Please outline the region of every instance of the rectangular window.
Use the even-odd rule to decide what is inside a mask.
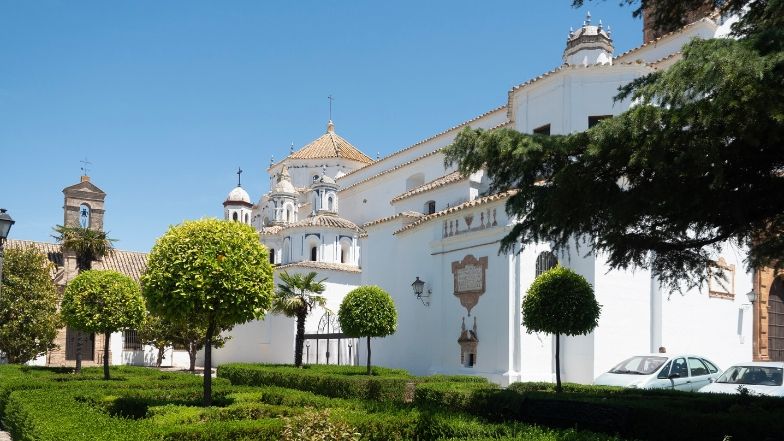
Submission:
[[[124,330],[123,333],[123,350],[127,350],[136,351],[142,349],[142,345],[138,338],[136,330]]]
[[[546,124],[546,125],[541,126],[534,129],[532,133],[540,135],[545,135],[549,136],[550,134],[550,124]]]
[[[588,119],[588,127],[591,128],[598,124],[601,120],[612,117],[612,115],[597,115],[595,116],[589,116]]]
[[[428,201],[427,204],[427,209],[425,214],[434,214],[436,210],[436,202],[434,201]]]

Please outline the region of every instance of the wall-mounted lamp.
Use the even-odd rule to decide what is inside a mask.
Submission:
[[[757,299],[757,294],[753,289],[746,294],[749,301],[752,305],[754,304]]]
[[[431,289],[428,288],[425,293],[425,282],[419,279],[418,275],[415,281],[411,285],[417,298],[426,306],[430,306],[430,302],[429,299],[431,295]]]

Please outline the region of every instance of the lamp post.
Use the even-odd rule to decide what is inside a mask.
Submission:
[[[2,275],[4,256],[4,246],[12,225],[16,222],[6,213],[6,209],[0,208],[0,290],[2,285]]]

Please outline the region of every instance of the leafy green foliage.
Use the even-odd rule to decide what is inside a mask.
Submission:
[[[590,333],[598,324],[601,307],[596,301],[592,287],[582,276],[563,266],[556,266],[537,277],[528,290],[522,304],[523,322],[529,332],[541,332],[573,336]]]
[[[212,219],[204,219],[196,221],[187,221],[171,228],[157,241],[148,258],[148,268],[142,278],[143,288],[150,310],[168,320],[179,322],[187,321],[204,329],[203,337],[205,352],[204,401],[207,406],[211,401],[211,351],[214,337],[223,329],[255,319],[261,319],[271,304],[273,287],[272,270],[266,249],[259,241],[257,234],[250,226],[235,222]]]
[[[121,329],[134,328],[143,322],[145,315],[145,307],[139,286],[132,278],[115,271],[107,271],[87,270],[82,272],[67,285],[61,305],[61,312],[64,322],[76,329],[91,332],[100,332],[105,334],[103,359],[105,379],[109,380],[109,352],[110,334]],[[77,353],[82,349],[78,345]]]
[[[560,373],[560,335],[574,336],[589,333],[597,326],[601,308],[595,298],[593,288],[585,278],[571,270],[562,266],[556,266],[537,277],[529,288],[522,304],[523,323],[527,328],[529,332],[544,332],[554,334],[556,345],[555,355],[556,367],[556,389],[559,393],[562,389]]]
[[[18,249],[14,248],[6,249],[4,253],[4,265],[0,293],[0,350],[10,363],[24,363],[37,357],[56,347],[54,343],[60,323],[57,307],[59,301],[56,288],[50,277],[52,266],[45,255],[31,247]]]
[[[378,286],[361,286],[348,293],[341,304],[338,315],[341,328],[346,335],[354,337],[383,337],[394,333],[397,323],[397,314],[394,303],[388,293]]]
[[[304,415],[287,418],[285,425],[280,438],[281,441],[360,441],[360,434],[356,430],[344,421],[334,420],[331,416],[328,410],[306,412]]]
[[[505,250],[517,243],[551,242],[560,250],[568,250],[575,238],[591,238],[577,243],[591,252],[605,252],[612,268],[649,267],[659,280],[675,290],[704,283],[708,266],[726,246],[749,247],[749,267],[770,266],[784,269],[784,197],[780,191],[784,184],[784,77],[784,1],[730,1],[732,9],[748,4],[749,10],[734,28],[738,39],[694,40],[683,47],[682,59],[666,70],[640,78],[621,90],[618,100],[636,100],[637,104],[618,116],[603,121],[586,132],[548,137],[523,134],[507,129],[488,132],[465,129],[445,151],[447,164],[455,163],[466,175],[485,166],[492,181],[491,191],[518,190],[507,202],[507,212],[520,219],[501,244]],[[664,1],[662,5],[675,5],[674,1]]]
[[[88,270],[81,273],[68,284],[64,293],[61,306],[61,313],[64,321],[69,325],[77,329],[90,332],[113,332],[123,329],[137,327],[145,318],[145,307],[139,286],[133,279],[115,271]]]
[[[79,272],[92,269],[92,262],[112,253],[114,239],[108,238],[107,233],[103,231],[86,228],[79,226],[66,226],[58,225],[53,229],[57,233],[54,237],[64,248],[72,251],[76,254],[77,266]]]
[[[350,337],[367,337],[367,374],[371,376],[371,349],[370,338],[387,336],[395,332],[397,324],[397,314],[394,303],[388,293],[378,286],[361,286],[349,292],[342,302],[338,314],[338,318],[343,332]]]
[[[297,274],[291,275],[284,271],[278,275],[280,281],[272,305],[272,310],[297,319],[295,342],[295,359],[294,364],[298,367],[302,366],[302,356],[304,343],[305,323],[307,316],[315,306],[325,307],[326,303],[326,298],[320,294],[325,290],[324,279],[316,281],[318,274],[310,271],[307,275]]]

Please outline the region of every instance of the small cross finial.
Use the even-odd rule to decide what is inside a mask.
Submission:
[[[243,170],[239,167],[238,166],[238,171],[236,173],[238,176],[238,187],[241,187],[241,175],[243,172]]]
[[[329,119],[331,122],[332,118],[332,104],[334,100],[334,98],[331,94],[328,96],[329,104]]]
[[[295,143],[291,142],[290,147],[290,153],[293,154],[294,152],[294,144]]]
[[[584,25],[590,25],[591,23],[591,14],[589,10],[586,14],[586,19],[585,17]]]
[[[87,176],[89,171],[88,166],[92,164],[88,160],[86,156],[85,159],[80,161],[82,165],[80,169],[82,172],[82,176]]]

